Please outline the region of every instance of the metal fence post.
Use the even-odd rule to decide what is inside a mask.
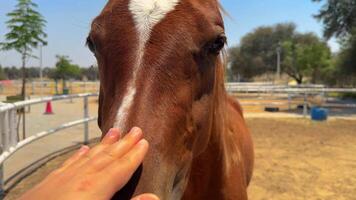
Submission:
[[[307,117],[308,113],[307,97],[307,93],[305,91],[304,95],[304,99],[303,110],[303,116],[306,117]]]
[[[29,105],[28,107],[28,111],[30,114],[31,110],[31,105]],[[30,94],[28,97],[28,100],[32,99],[31,98]],[[26,110],[25,107],[24,110]],[[25,100],[26,100],[26,99],[25,98]]]
[[[8,125],[7,127],[7,120],[6,118],[7,112],[2,112],[4,113],[0,113],[0,131],[1,135],[0,152],[0,156],[4,151],[5,145],[5,141],[8,139],[6,137]],[[3,167],[3,163],[0,163],[0,199],[2,200],[4,197],[4,184]]]
[[[88,144],[89,142],[89,123],[88,121],[84,123],[84,144]],[[88,119],[89,118],[88,103],[88,96],[85,96],[84,99],[84,119]]]
[[[31,83],[31,91],[32,89],[31,94],[34,95],[35,95],[35,83],[33,80]]]
[[[26,107],[22,107],[24,108],[21,108],[22,116],[22,136],[23,138],[21,139],[26,139],[26,110],[25,112]]]
[[[87,91],[87,85],[85,80],[84,82],[84,93],[88,92]]]
[[[13,109],[8,112],[8,118],[9,122],[8,127],[9,131],[9,142],[10,146],[15,146],[18,142],[20,138],[18,138],[17,129],[17,113],[16,109]]]
[[[1,124],[2,128],[1,129],[1,148],[2,152],[7,150],[8,149],[10,144],[9,143],[9,136],[10,132],[9,127],[9,111],[4,111],[6,112],[1,113],[1,118],[0,116]]]
[[[291,105],[292,97],[290,92],[288,90],[288,111],[291,111]]]
[[[3,200],[5,195],[4,186],[4,174],[3,167],[3,163],[1,163],[0,166],[0,200]],[[3,151],[1,147],[0,151],[1,155]]]

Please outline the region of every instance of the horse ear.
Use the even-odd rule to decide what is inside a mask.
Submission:
[[[223,15],[232,20],[235,20],[233,18],[228,12],[222,5],[220,1],[218,1],[220,11]]]

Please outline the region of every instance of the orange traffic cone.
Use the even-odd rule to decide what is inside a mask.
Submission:
[[[44,114],[47,115],[49,115],[54,114],[52,108],[51,101],[48,101],[46,105],[46,109]]]

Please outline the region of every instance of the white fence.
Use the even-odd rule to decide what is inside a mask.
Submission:
[[[226,89],[231,93],[238,92],[265,93],[269,93],[273,92],[278,93],[356,93],[356,88],[326,88],[325,86],[321,85],[312,85],[292,86],[286,85],[262,84],[258,85],[245,83],[226,83]]]
[[[4,179],[3,172],[4,162],[10,157],[17,151],[22,148],[30,144],[35,141],[64,129],[65,129],[82,124],[84,124],[83,141],[85,144],[89,142],[89,134],[88,130],[89,122],[98,119],[95,117],[89,117],[88,106],[88,98],[98,96],[98,94],[80,94],[76,95],[68,95],[49,97],[42,98],[25,101],[14,103],[7,103],[9,104],[0,103],[0,145],[0,198],[1,200],[4,190]],[[23,109],[29,106],[37,104],[46,103],[50,101],[56,101],[69,99],[73,99],[76,98],[82,98],[84,104],[83,111],[83,119],[81,119],[63,124],[58,127],[45,131],[26,137],[21,140],[18,134],[17,128],[17,112],[19,109]]]
[[[38,81],[27,81],[26,88],[27,94],[34,95],[49,95],[62,94],[63,90],[63,81],[56,82],[52,80],[47,80],[42,82]],[[75,94],[88,93],[97,92],[99,89],[99,85],[100,85],[98,81],[67,81],[66,84],[69,94]],[[9,80],[7,81],[0,81],[0,95],[16,95],[21,93],[22,82],[18,80]]]
[[[235,95],[239,98],[247,96],[247,98],[252,99],[256,99],[256,96],[248,96],[252,94],[257,95],[259,99],[270,100],[263,102],[256,101],[245,103],[242,101],[241,105],[244,107],[247,106],[257,106],[274,107],[287,106],[290,112],[292,105],[297,103],[297,106],[303,106],[303,115],[305,118],[308,114],[308,108],[311,103],[313,97],[318,96],[322,97],[325,101],[322,105],[328,108],[356,109],[356,102],[346,103],[333,103],[328,101],[330,98],[330,94],[356,94],[356,88],[327,88],[323,85],[301,85],[297,86],[283,85],[276,85],[272,83],[226,83],[226,88],[229,93]]]

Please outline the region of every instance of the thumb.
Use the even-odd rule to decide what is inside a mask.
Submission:
[[[152,194],[145,194],[137,196],[130,200],[160,200],[156,195]]]

